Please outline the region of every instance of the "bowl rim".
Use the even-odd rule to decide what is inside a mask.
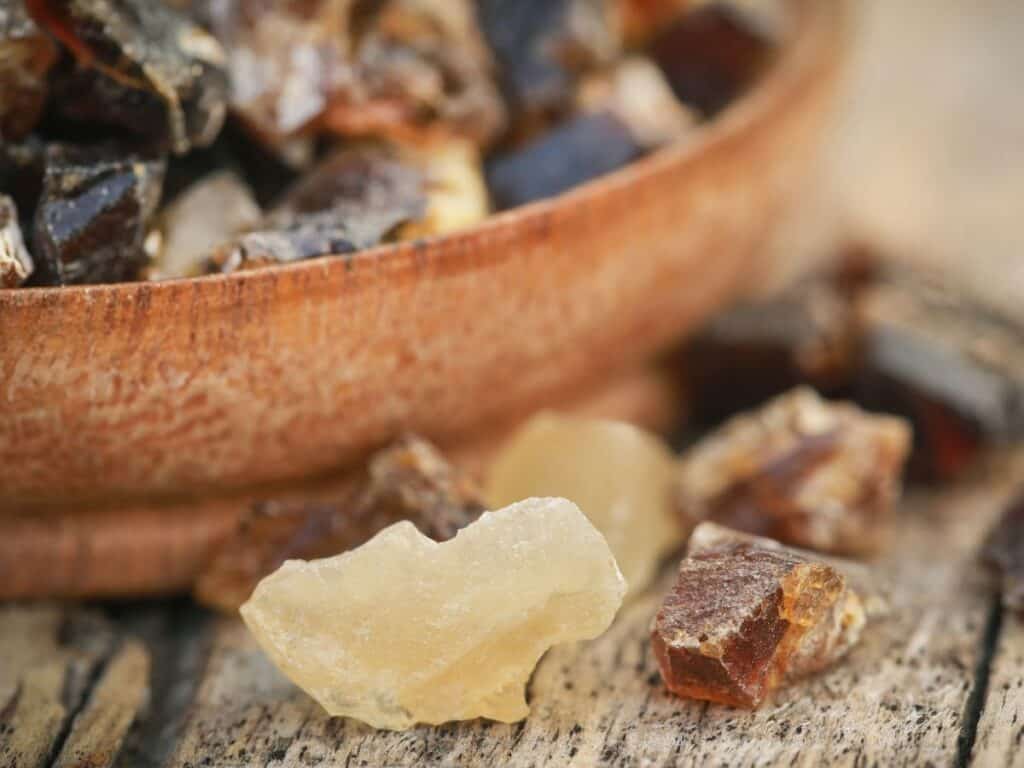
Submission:
[[[385,244],[345,254],[331,254],[249,270],[152,281],[131,281],[85,285],[0,288],[0,308],[59,305],[111,294],[128,301],[174,293],[184,289],[222,291],[230,285],[254,285],[289,273],[316,272],[340,263],[349,271],[371,262],[377,269],[395,267],[425,248],[450,250],[452,256],[476,252],[479,239],[498,240],[517,229],[543,228],[558,210],[585,205],[593,198],[620,192],[639,179],[691,162],[718,146],[736,140],[773,112],[784,108],[787,101],[782,95],[789,89],[801,87],[821,46],[838,45],[842,25],[834,19],[844,13],[842,1],[783,0],[790,25],[774,59],[752,87],[714,116],[671,144],[611,172],[578,185],[558,195],[487,215],[483,220],[467,228],[444,234]],[[447,265],[451,272],[477,270],[515,255],[504,249],[487,249],[486,258],[458,259]]]

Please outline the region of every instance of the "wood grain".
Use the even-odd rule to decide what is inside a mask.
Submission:
[[[1024,624],[1018,616],[1004,615],[986,683],[986,693],[972,753],[972,763],[980,768],[1003,766],[1024,766]]]
[[[0,291],[0,453],[4,502],[72,502],[241,488],[321,474],[356,458],[406,428],[440,440],[467,433],[510,410],[530,408],[649,358],[758,278],[760,246],[784,219],[816,159],[841,56],[842,4],[792,0],[800,11],[793,38],[758,86],[687,140],[558,198],[492,217],[478,227],[445,237],[238,274],[158,283]]]

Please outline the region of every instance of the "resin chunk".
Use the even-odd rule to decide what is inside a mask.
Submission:
[[[112,282],[134,279],[148,259],[143,246],[151,218],[158,204],[165,165],[164,160],[124,153],[108,147],[76,147],[64,145],[52,145],[47,148],[42,193],[36,213],[34,238],[37,282],[53,285]]]
[[[266,3],[261,0],[233,0],[229,2],[202,2],[196,12],[229,51],[233,107],[262,138],[274,143],[308,127],[320,124],[347,136],[383,136],[403,140],[427,140],[440,134],[464,136],[479,144],[487,143],[504,128],[504,107],[491,77],[492,65],[468,0],[386,0],[370,3],[353,0],[314,0],[302,3]]]
[[[402,225],[397,232],[397,239],[404,240],[444,234],[466,228],[484,219],[489,213],[489,196],[484,180],[478,148],[469,141],[455,139],[435,143],[424,149],[404,149],[401,155],[422,171],[426,206],[422,217]]]
[[[333,254],[349,253],[377,245],[404,223],[422,218],[427,210],[426,182],[422,171],[385,148],[368,145],[338,150],[296,183],[255,231],[245,234],[215,252],[210,263],[211,270],[227,272]]]
[[[709,116],[715,115],[744,92],[772,60],[774,49],[771,37],[757,24],[752,16],[726,3],[703,3],[684,15],[657,36],[647,52],[662,69],[678,98],[685,104]]]
[[[47,75],[57,57],[57,48],[49,37],[30,18],[22,0],[6,0],[0,7],[0,140],[8,142],[22,138],[35,126],[42,112],[48,92]]]
[[[17,209],[12,199],[5,195],[0,195],[0,288],[15,288],[22,284],[33,271],[33,261],[25,246],[18,218]]]
[[[471,481],[448,463],[432,445],[418,437],[406,436],[372,456],[364,472],[356,479],[353,489],[342,499],[315,501],[265,502],[256,506],[234,537],[226,543],[200,577],[195,591],[202,602],[232,613],[251,595],[257,583],[289,559],[309,559],[339,554],[363,544],[381,530],[398,521],[408,520],[435,542],[452,538],[458,530],[476,519],[484,509],[481,494]]]
[[[844,655],[858,640],[867,620],[861,599],[837,569],[770,540],[739,534],[706,522],[695,530],[676,582],[656,616],[652,630],[652,644],[667,688],[677,695],[741,707],[756,707],[783,682],[823,669]]]
[[[745,303],[715,316],[686,347],[682,362],[690,387],[695,415],[702,423],[714,424],[740,411],[754,407],[800,384],[808,384],[823,392],[835,392],[849,384],[855,367],[858,344],[854,309],[849,298],[832,276],[821,276],[801,281],[776,295]]]
[[[617,10],[612,0],[476,0],[477,12],[483,32],[500,66],[501,80],[514,115],[521,124],[515,128],[518,134],[528,136],[571,112],[575,86],[580,75],[592,69],[611,64],[620,52],[620,34]]]
[[[917,478],[936,481],[951,480],[971,463],[985,444],[1015,439],[1024,435],[1024,318],[995,308],[938,272],[891,270],[860,295],[857,310],[864,338],[863,366],[857,396],[868,405],[907,415],[915,426],[915,448],[910,472]]]
[[[626,588],[605,540],[573,503],[563,499],[530,499],[495,512],[487,512],[448,542],[438,543],[421,534],[410,521],[395,523],[359,548],[333,558],[308,562],[291,560],[261,582],[240,614],[275,664],[333,715],[352,716],[378,728],[405,729],[418,722],[433,724],[482,717],[510,723],[528,716],[524,686],[541,655],[553,644],[596,637],[610,625]]]
[[[495,156],[486,165],[487,184],[498,209],[507,209],[560,194],[584,182],[601,176],[627,164],[641,155],[643,148],[623,121],[611,113],[599,112],[591,114],[581,114],[520,148]]]
[[[263,216],[245,183],[232,171],[219,171],[202,178],[186,190],[160,214],[158,228],[161,238],[159,253],[148,277],[154,279],[188,277],[200,274],[203,270],[206,260],[215,249],[243,231],[257,225]]]
[[[1000,588],[1002,603],[1008,609],[1024,615],[1024,494],[1020,494],[1009,506],[998,523],[991,532],[983,549],[983,557],[997,573],[1001,582]]]
[[[672,455],[662,440],[626,423],[544,414],[535,417],[515,433],[489,468],[486,497],[491,506],[502,506],[530,496],[562,496],[576,503],[608,541],[632,595],[647,586],[660,559],[680,545],[684,531],[671,509]]]
[[[692,448],[681,461],[678,483],[679,508],[687,521],[709,520],[811,549],[830,552],[861,553],[876,550],[884,540],[893,502],[900,492],[900,473],[910,447],[910,429],[901,418],[870,414],[849,403],[827,403],[811,390],[800,388],[775,399],[756,412],[736,416]]]
[[[698,116],[677,100],[662,73],[652,61],[642,56],[631,56],[621,61],[612,70],[585,78],[577,94],[578,108],[584,112],[607,112],[615,116],[627,126],[637,143],[645,150],[652,150],[669,143],[689,132],[698,122]]]
[[[146,0],[120,0],[116,3],[105,0],[26,0],[32,17],[72,51],[80,67],[94,70],[103,77],[85,76],[75,78],[76,87],[63,90],[69,110],[83,117],[112,120],[132,130],[152,124],[154,111],[163,112],[163,126],[159,137],[180,155],[197,146],[206,146],[216,138],[226,114],[228,84],[223,50],[215,39],[181,13],[163,3]]]

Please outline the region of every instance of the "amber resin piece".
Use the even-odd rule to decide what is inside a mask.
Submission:
[[[155,112],[165,117],[158,136],[180,155],[193,147],[209,145],[217,136],[226,115],[228,86],[225,55],[217,41],[183,14],[164,3],[147,0],[26,0],[26,5],[36,21],[72,51],[81,69],[94,70],[100,77],[89,74],[74,77],[75,88],[64,88],[62,103],[76,116],[115,122],[132,130],[152,125]]]
[[[697,3],[697,0],[618,0],[619,11],[621,19],[623,38],[628,45],[638,47],[647,43],[657,34]]]
[[[935,272],[889,269],[877,283],[864,290],[858,300],[858,315],[864,339],[862,368],[857,397],[870,406],[906,415],[915,426],[915,443],[910,472],[915,478],[934,481],[952,480],[976,458],[984,445],[1024,437],[1024,314],[1015,315],[993,307],[948,276]]]
[[[33,271],[33,261],[25,246],[18,218],[17,209],[12,199],[5,195],[0,195],[0,288],[16,288],[24,282]]]
[[[134,279],[148,259],[143,246],[151,218],[158,204],[165,167],[165,160],[126,153],[111,147],[83,147],[52,145],[47,148],[42,193],[35,216],[34,237],[36,268],[34,282],[51,285],[114,282]]]
[[[652,627],[652,644],[665,684],[676,695],[754,709],[783,682],[823,669],[844,655],[858,640],[867,618],[860,597],[847,583],[841,572],[831,565],[763,538],[746,536],[706,522],[695,530],[676,582],[656,616]]]
[[[694,416],[704,424],[716,424],[728,416],[760,405],[769,399],[804,383],[826,393],[841,391],[851,383],[857,362],[858,340],[854,308],[850,298],[832,275],[820,275],[800,281],[777,294],[741,304],[713,317],[685,348],[681,361],[690,387]]]
[[[218,171],[204,177],[188,188],[160,213],[156,231],[160,239],[158,253],[147,277],[151,279],[189,277],[201,274],[210,255],[217,247],[227,242],[240,233],[257,225],[262,220],[262,214],[248,187],[238,175],[231,171]]]
[[[683,16],[656,37],[647,51],[662,69],[678,98],[684,103],[709,116],[715,115],[752,85],[772,60],[775,48],[772,36],[756,16],[728,2],[701,3]]]
[[[625,423],[541,413],[517,431],[494,460],[488,472],[486,499],[491,506],[502,506],[532,496],[562,496],[576,503],[608,541],[632,595],[650,583],[660,559],[680,545],[684,530],[672,512],[671,493],[673,463],[670,451],[658,437]]]
[[[434,541],[447,541],[484,511],[481,493],[469,479],[445,461],[442,455],[424,439],[408,435],[372,456],[366,468],[354,482],[353,490],[342,499],[314,501],[266,502],[259,504],[201,574],[195,590],[201,602],[232,613],[251,595],[257,583],[289,559],[310,559],[340,554],[361,545],[387,526],[406,519]]]
[[[338,150],[296,183],[256,229],[237,238],[214,253],[208,266],[211,271],[229,272],[331,254],[347,254],[379,244],[402,224],[423,218],[427,211],[426,181],[423,171],[394,151],[381,146],[365,145]]]
[[[800,388],[773,400],[757,411],[736,416],[684,454],[678,476],[678,496],[681,512],[687,521],[708,520],[814,550],[844,553],[864,553],[876,550],[884,541],[893,502],[900,492],[900,474],[910,447],[910,428],[901,418],[868,413],[849,403],[825,401],[810,389]]]
[[[20,139],[32,130],[39,118],[47,97],[47,75],[57,57],[57,48],[50,37],[37,26],[27,13],[23,0],[6,0],[0,7],[0,141],[7,142]]]
[[[479,152],[475,145],[465,140],[454,139],[435,143],[426,148],[405,148],[400,155],[422,171],[423,187],[426,198],[424,214],[419,218],[402,225],[397,232],[397,239],[403,240],[440,235],[460,230],[482,221],[488,215],[490,208],[488,193],[483,176]]]
[[[1000,592],[1003,605],[1008,609],[1024,615],[1024,494],[1020,494],[1012,501],[998,523],[991,532],[983,548],[983,557],[997,573],[1000,579]]]
[[[612,0],[476,0],[478,15],[484,34],[500,66],[501,79],[517,125],[514,129],[519,136],[529,136],[571,112],[576,84],[581,75],[595,68],[609,65],[619,56],[621,41],[618,9]]]
[[[574,504],[564,499],[529,499],[496,512],[488,512],[443,544],[427,538],[408,521],[394,524],[357,549],[333,558],[308,562],[291,560],[261,582],[240,614],[274,664],[332,714],[353,717],[379,728],[403,730],[417,723],[437,723],[483,717],[510,723],[528,716],[524,686],[541,655],[554,644],[597,637],[610,625],[626,588],[606,542]]]
[[[485,145],[504,128],[504,107],[492,77],[493,64],[476,25],[470,0],[387,0],[369,3],[352,0],[314,0],[302,3],[266,3],[261,0],[238,0],[217,3],[206,0],[192,3],[197,16],[208,25],[229,52],[233,107],[262,138],[274,143],[316,124],[349,136],[382,136],[409,141],[426,141],[441,135],[458,135]]]

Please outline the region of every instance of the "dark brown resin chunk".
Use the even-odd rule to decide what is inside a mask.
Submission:
[[[714,115],[743,93],[772,60],[775,48],[771,39],[740,11],[726,3],[708,3],[686,13],[657,37],[648,52],[662,68],[678,99],[708,116]]]
[[[747,536],[705,522],[695,530],[675,584],[656,615],[652,629],[652,645],[667,687],[677,695],[741,707],[757,707],[781,682],[826,668],[856,644],[867,618],[860,598],[847,584],[843,575],[831,565],[808,558],[807,554],[783,548],[774,541]]]
[[[527,135],[570,113],[577,79],[588,70],[611,63],[619,55],[620,37],[613,1],[609,0],[476,0],[480,24],[500,67],[501,81],[518,125],[515,131],[520,135]]]
[[[911,433],[906,423],[897,417],[870,414],[849,403],[827,403],[810,389],[799,389],[779,397],[754,412],[735,417],[690,449],[681,460],[678,483],[680,512],[689,525],[705,519],[795,545],[824,552],[861,553],[874,551],[884,542],[894,501],[900,492],[900,474],[910,446]]]
[[[532,201],[556,196],[579,184],[601,176],[627,164],[642,154],[644,149],[624,122],[612,114],[600,112],[578,116],[520,148],[493,158],[486,166],[487,183],[498,209],[512,208]]]
[[[816,277],[799,282],[776,295],[745,303],[714,317],[685,349],[683,363],[690,387],[695,415],[703,423],[714,424],[735,413],[754,407],[800,384],[808,384],[825,393],[840,391],[849,383],[856,363],[857,347],[855,313],[850,299],[832,277]]]
[[[226,115],[228,85],[224,53],[217,41],[180,12],[163,3],[149,0],[27,0],[28,9],[37,21],[72,51],[80,68],[94,71],[74,74],[62,90],[59,106],[69,115],[115,123],[137,131],[155,130],[154,139],[164,142],[179,155],[196,146],[206,146],[216,138]]]
[[[47,74],[57,58],[57,48],[50,37],[38,27],[28,14],[22,0],[6,0],[0,7],[0,143],[19,139],[32,130],[39,118],[47,98]]]
[[[424,177],[420,170],[391,152],[379,147],[368,146],[340,150],[332,155],[309,174],[298,181],[257,229],[240,237],[214,254],[210,266],[212,271],[228,272],[326,255],[351,253],[379,244],[401,224],[421,218],[425,214],[427,202]]]
[[[983,557],[997,572],[1001,582],[1000,587],[1002,603],[1008,609],[1024,615],[1024,493],[1014,499],[990,534],[983,550]]]
[[[134,279],[148,259],[143,246],[151,218],[159,202],[165,165],[165,160],[120,152],[108,147],[79,147],[52,145],[47,148],[42,194],[35,216],[34,230],[35,284],[51,285],[114,282]]]
[[[14,201],[6,195],[0,195],[0,288],[15,288],[24,282],[33,271],[33,261],[25,246]]]
[[[338,554],[363,544],[385,527],[402,520],[411,520],[426,536],[441,542],[454,536],[458,530],[477,518],[484,508],[478,488],[451,466],[427,441],[408,435],[372,457],[352,491],[342,500],[315,502],[265,502],[257,506],[235,536],[222,549],[201,576],[196,588],[197,597],[204,603],[233,613],[249,597],[257,583],[288,559],[311,559]]]
[[[984,445],[1024,437],[1024,315],[1017,317],[996,309],[941,274],[919,271],[890,270],[880,281],[863,291],[858,300],[858,311],[863,337],[863,361],[857,396],[866,405],[908,416],[916,430],[911,472],[915,478],[936,481],[951,480],[969,465]]]

